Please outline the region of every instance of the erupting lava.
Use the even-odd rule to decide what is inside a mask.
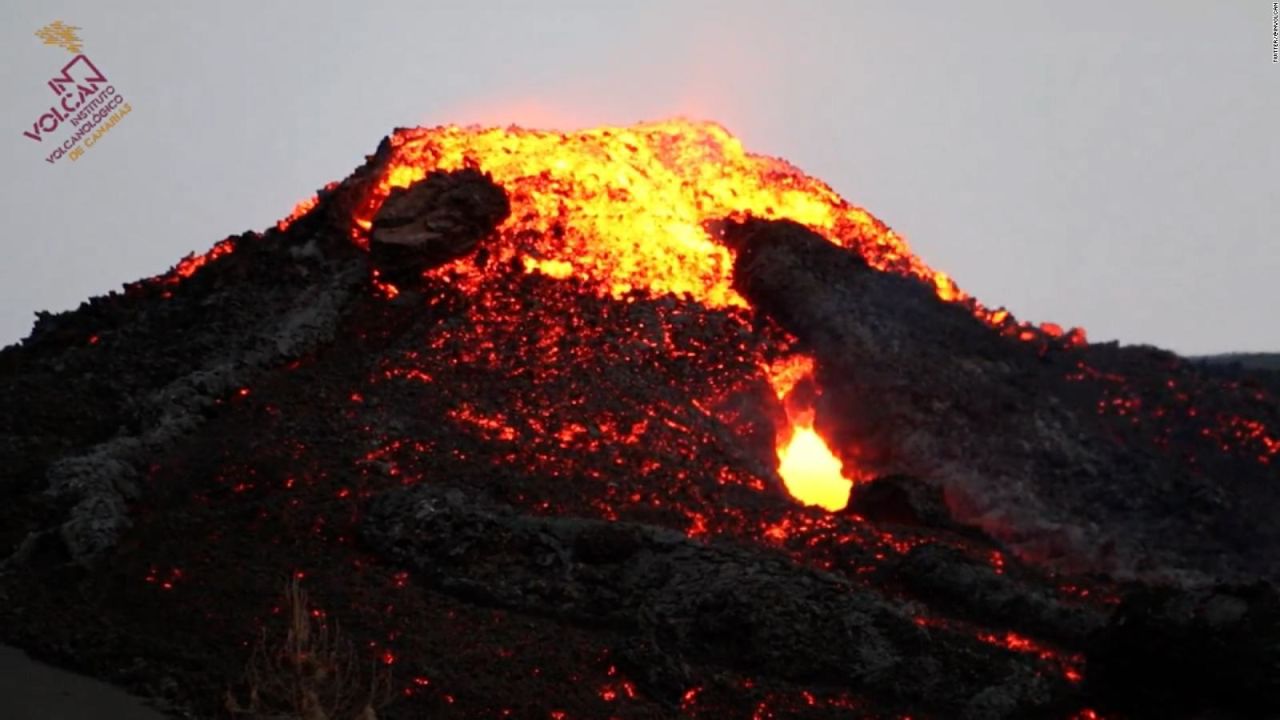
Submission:
[[[792,437],[779,450],[779,473],[785,481],[788,491],[800,501],[834,511],[842,508],[848,503],[848,495],[852,482],[842,475],[842,462],[835,457],[824,441],[811,425],[793,425]]]
[[[634,291],[686,296],[710,308],[745,309],[749,303],[733,288],[733,257],[712,235],[711,223],[729,217],[785,218],[804,224],[835,243],[857,250],[873,267],[922,279],[944,300],[964,303],[983,319],[1006,332],[1030,334],[1003,311],[988,311],[963,293],[945,273],[933,270],[912,254],[905,241],[868,212],[843,200],[827,185],[780,159],[747,153],[736,138],[714,123],[673,120],[620,128],[600,128],[574,132],[448,127],[398,130],[389,140],[387,160],[351,219],[354,242],[366,247],[373,219],[392,188],[408,186],[433,171],[475,167],[491,175],[510,197],[512,214],[500,229],[501,241],[489,244],[485,260],[519,264],[525,271],[562,279],[573,277],[619,300]],[[852,469],[844,469],[804,415],[787,407],[791,427],[779,434],[779,470],[793,495],[804,502],[834,509],[844,505]],[[463,286],[480,276],[474,260],[465,259],[449,265],[447,273]],[[790,392],[771,371],[769,375],[780,401]],[[314,206],[314,199],[302,202],[282,227]],[[394,285],[378,285],[387,297],[397,294]],[[797,361],[811,370],[812,361],[799,355]]]
[[[847,503],[852,481],[844,471],[842,461],[835,456],[824,440],[813,427],[814,362],[810,356],[798,355],[765,368],[767,377],[787,415],[789,426],[778,438],[778,471],[789,493],[802,502],[834,511],[843,508]]]
[[[875,267],[917,276],[935,287],[945,300],[966,297],[945,274],[932,270],[912,254],[904,240],[864,210],[847,203],[829,187],[780,159],[746,153],[739,141],[717,124],[675,120],[623,128],[601,128],[569,133],[519,129],[440,128],[399,130],[391,139],[392,156],[385,171],[354,220],[358,243],[392,187],[406,187],[432,170],[454,170],[473,165],[488,173],[510,194],[513,210],[502,231],[509,241],[498,251],[500,259],[518,258],[527,269],[558,277],[577,275],[617,297],[639,287],[658,293],[688,294],[708,307],[747,306],[745,301],[732,287],[732,260],[727,249],[710,237],[705,224],[733,215],[792,219],[845,246],[857,248]]]

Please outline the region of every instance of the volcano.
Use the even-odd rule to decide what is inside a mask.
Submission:
[[[783,160],[751,154],[719,125],[679,120],[576,132],[446,127],[395,130],[347,179],[329,184],[270,229],[227,238],[163,273],[60,314],[41,313],[29,338],[0,352],[0,540],[7,556],[0,579],[2,639],[42,658],[122,684],[193,717],[422,718],[1001,718],[1252,717],[1280,715],[1280,372],[1189,360],[1155,348],[1088,343],[1083,330],[1028,323],[980,302],[921,260],[888,226]],[[358,703],[331,686],[342,678],[369,690]],[[307,641],[345,652],[307,655]]]

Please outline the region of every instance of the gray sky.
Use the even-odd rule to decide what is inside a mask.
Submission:
[[[36,309],[66,309],[128,281],[161,272],[190,250],[202,251],[228,234],[267,227],[323,183],[346,176],[393,126],[477,122],[565,127],[628,123],[680,114],[719,120],[755,151],[785,157],[907,236],[915,251],[989,306],[1005,305],[1022,319],[1084,326],[1092,339],[1152,343],[1184,352],[1280,349],[1280,250],[1275,241],[1280,222],[1280,67],[1271,61],[1272,8],[1267,0],[988,1],[956,3],[881,1],[411,2],[62,2],[6,0],[0,12],[1,165],[0,204],[8,224],[0,242],[0,345],[27,335]],[[85,52],[128,101],[133,111],[77,161],[44,162],[52,147],[21,135],[55,99],[45,84],[71,56],[34,38],[34,30],[58,18],[81,29]]]

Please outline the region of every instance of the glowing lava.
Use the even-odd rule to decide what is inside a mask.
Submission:
[[[387,193],[423,178],[429,171],[476,167],[492,175],[511,197],[512,213],[500,230],[501,242],[488,246],[499,262],[518,262],[526,271],[561,279],[576,277],[619,299],[636,290],[687,296],[711,308],[749,306],[733,287],[733,257],[708,233],[708,222],[732,216],[787,218],[807,225],[832,241],[857,250],[876,268],[921,278],[947,301],[965,301],[968,297],[944,274],[929,268],[912,253],[903,239],[867,212],[843,200],[831,188],[780,159],[747,153],[739,141],[717,124],[674,120],[622,128],[602,128],[573,132],[448,127],[400,130],[390,140],[391,155],[353,220],[352,234],[360,245]],[[765,371],[787,410],[790,427],[779,429],[779,471],[792,495],[802,502],[836,510],[845,505],[851,483],[826,443],[801,416],[813,417],[810,404],[787,399],[797,382],[812,377],[813,359],[798,354],[782,365]],[[465,260],[449,268],[463,285],[483,274]]]
[[[435,169],[454,170],[473,165],[486,172],[509,194],[513,211],[501,230],[505,241],[496,251],[500,261],[518,260],[526,269],[561,278],[576,275],[618,298],[635,288],[657,293],[687,294],[710,308],[748,305],[732,287],[732,256],[706,231],[706,223],[733,215],[790,219],[808,226],[839,244],[859,250],[876,268],[917,276],[951,301],[966,297],[945,274],[934,271],[914,256],[903,239],[864,210],[843,200],[827,185],[780,159],[747,153],[738,139],[715,123],[674,120],[623,128],[609,127],[574,132],[446,127],[398,130],[390,141],[391,155],[353,223],[358,243],[392,187],[406,187]]]
[[[794,355],[763,368],[787,415],[789,428],[778,440],[778,471],[788,492],[802,503],[819,506],[832,511],[845,508],[853,481],[849,476],[857,473],[845,472],[842,461],[837,458],[813,427],[816,384],[813,379],[814,359],[807,355]]]
[[[1000,310],[990,312],[967,295],[945,274],[931,269],[912,253],[905,241],[872,215],[840,197],[830,187],[780,159],[745,152],[741,142],[718,124],[677,119],[628,127],[607,127],[571,132],[450,126],[396,130],[379,156],[376,172],[359,190],[350,228],[355,243],[366,248],[373,219],[393,187],[406,187],[434,171],[475,167],[489,174],[509,195],[512,212],[479,262],[470,257],[430,272],[467,290],[480,287],[486,263],[498,262],[557,279],[574,279],[620,300],[635,292],[684,296],[709,308],[748,309],[749,303],[733,288],[733,256],[710,234],[710,223],[729,217],[785,218],[806,225],[834,243],[858,251],[874,268],[920,279],[946,301],[961,303],[1001,331],[1041,336]],[[811,376],[812,360],[794,355],[790,372],[766,371],[778,397],[786,405],[790,427],[779,433],[780,471],[793,495],[803,502],[831,508],[843,507],[855,468],[841,470],[840,463],[803,416],[813,405],[785,401],[797,380]],[[282,229],[316,205],[308,199],[281,225]],[[384,296],[395,296],[397,289],[384,283],[377,286]]]
[[[841,461],[833,455],[823,439],[808,425],[798,425],[793,428],[791,439],[778,450],[779,462],[778,471],[791,495],[805,504],[816,505],[832,511],[845,507],[852,482],[843,475]]]

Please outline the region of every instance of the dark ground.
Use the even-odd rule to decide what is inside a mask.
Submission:
[[[18,649],[0,647],[0,691],[7,720],[48,720],[53,717],[62,720],[160,720],[165,717],[163,713],[147,706],[140,700],[111,685],[31,660]]]

